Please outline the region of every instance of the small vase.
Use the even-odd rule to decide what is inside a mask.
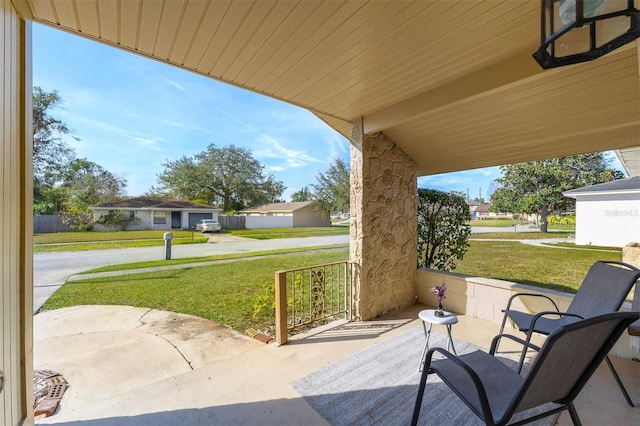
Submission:
[[[442,303],[438,303],[437,308],[434,314],[435,316],[439,317],[443,317],[444,315],[443,307]]]

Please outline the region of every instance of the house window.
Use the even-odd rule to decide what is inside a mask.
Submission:
[[[135,211],[129,211],[129,219],[135,219]]]
[[[166,224],[166,216],[165,212],[154,212],[153,217],[153,224]]]

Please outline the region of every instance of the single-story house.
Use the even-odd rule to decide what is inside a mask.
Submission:
[[[246,229],[254,228],[301,227],[330,226],[330,215],[316,207],[315,202],[288,202],[284,203],[270,203],[249,208],[238,212],[241,215],[246,216]]]
[[[617,247],[623,247],[629,243],[640,241],[640,176],[590,186],[567,191],[562,194],[568,197],[576,199],[576,229],[575,244],[580,245],[593,245]]]
[[[146,197],[142,196],[98,205],[90,208],[94,213],[94,219],[98,220],[103,216],[111,212],[121,211],[131,219],[139,219],[127,229],[149,229],[160,230],[183,229],[193,229],[198,221],[202,219],[212,219],[217,220],[221,209],[215,207],[180,199],[159,197]],[[96,222],[93,229],[100,230],[111,229]]]

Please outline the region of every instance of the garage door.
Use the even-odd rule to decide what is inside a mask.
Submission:
[[[202,219],[212,219],[212,213],[189,213],[189,227],[190,229],[194,229],[197,222]]]

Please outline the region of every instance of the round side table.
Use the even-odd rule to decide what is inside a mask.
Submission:
[[[440,325],[446,325],[448,338],[447,343],[447,350],[453,349],[453,353],[457,355],[452,339],[451,332],[452,325],[458,322],[457,316],[449,312],[444,311],[444,316],[435,316],[436,311],[432,309],[428,309],[420,311],[418,316],[422,321],[426,341],[421,358],[418,371],[422,371],[424,366],[426,354],[429,349],[429,340],[431,331],[433,324]],[[427,330],[426,323],[430,323]]]

